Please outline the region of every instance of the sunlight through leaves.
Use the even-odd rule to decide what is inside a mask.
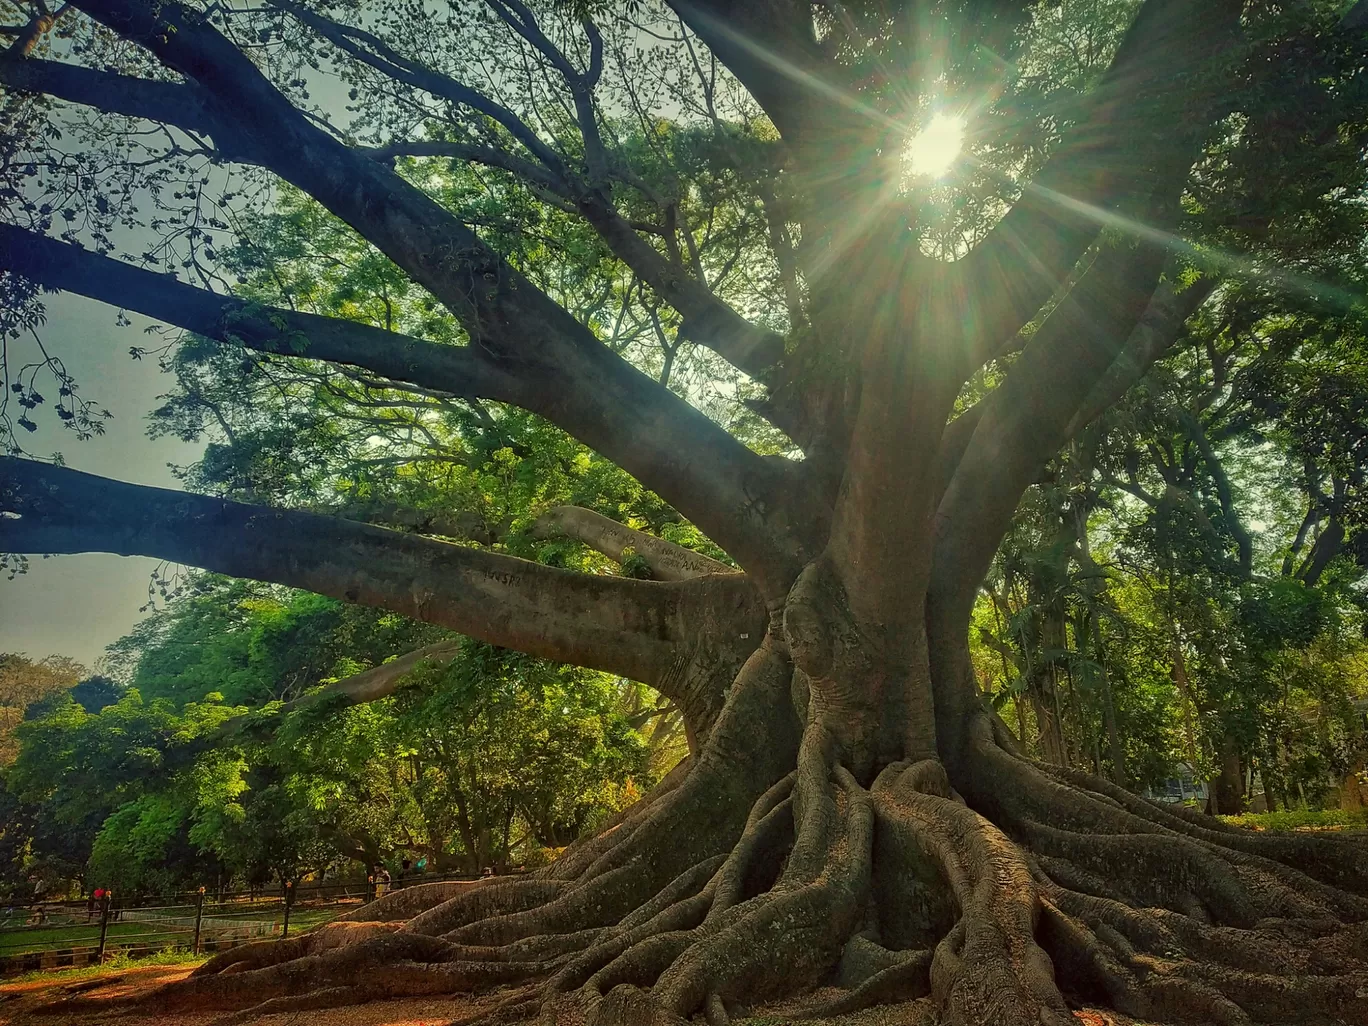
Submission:
[[[903,153],[904,169],[909,176],[937,178],[943,175],[951,168],[961,151],[964,139],[965,123],[963,118],[942,113],[934,116],[908,143]]]

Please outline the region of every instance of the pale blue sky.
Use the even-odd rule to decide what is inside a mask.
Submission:
[[[170,390],[171,377],[161,373],[154,358],[135,361],[127,353],[131,346],[150,344],[142,328],[151,322],[133,315],[131,327],[117,327],[115,309],[69,293],[45,297],[49,320],[43,332],[46,345],[64,360],[84,395],[113,412],[106,434],[82,443],[44,406],[34,417],[40,428],[26,439],[31,452],[46,455],[59,450],[73,468],[141,484],[178,487],[166,463],[186,464],[196,459],[200,448],[171,439],[149,440],[145,434],[147,413],[156,406],[156,396]],[[31,558],[29,573],[12,581],[0,575],[0,652],[24,652],[35,658],[53,654],[72,656],[89,666],[104,652],[104,647],[126,633],[140,617],[138,608],[146,602],[149,577],[156,560],[100,554]],[[40,378],[39,390],[55,394],[55,386],[44,389]]]

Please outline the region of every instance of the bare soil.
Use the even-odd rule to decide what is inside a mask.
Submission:
[[[0,1026],[102,1026],[111,1022],[123,1026],[211,1026],[225,1017],[223,1012],[148,1014],[143,1010],[133,1012],[121,1007],[124,999],[139,997],[166,983],[184,979],[195,966],[179,965],[113,970],[98,976],[54,973],[48,978],[0,984]],[[468,1018],[496,999],[497,995],[468,996],[460,995],[377,1002],[343,1008],[270,1014],[250,1020],[242,1026],[449,1026]],[[884,1006],[830,1019],[803,1021],[803,1026],[918,1026],[930,1020],[928,1003],[921,1001],[892,1006]],[[78,1014],[44,1011],[43,1007],[77,996],[110,1001],[109,1009],[84,1009]],[[1074,1013],[1080,1026],[1144,1026],[1114,1014],[1082,1009]],[[738,1020],[735,1026],[786,1026],[793,1021],[778,1007]]]
[[[112,970],[103,976],[83,976],[77,979],[54,973],[52,978],[0,985],[0,1026],[99,1026],[116,1021],[120,1026],[209,1026],[225,1017],[222,1011],[207,1011],[199,1014],[179,1011],[162,1015],[125,1011],[120,1000],[145,995],[161,985],[185,978],[195,966],[182,965]],[[429,998],[382,1002],[337,1009],[267,1015],[251,1021],[251,1026],[392,1026],[441,1026],[471,1015],[491,999],[460,996]],[[109,1010],[85,1008],[78,1015],[40,1010],[45,1006],[77,996],[111,1001]]]

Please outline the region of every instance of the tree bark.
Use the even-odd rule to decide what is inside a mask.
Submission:
[[[1212,792],[1215,811],[1220,815],[1241,815],[1244,811],[1245,785],[1238,741],[1228,733],[1222,735],[1218,747],[1219,770]]]

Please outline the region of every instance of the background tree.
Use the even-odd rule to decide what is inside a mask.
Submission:
[[[0,657],[0,768],[14,761],[17,750],[14,735],[15,729],[29,708],[36,706],[53,694],[72,687],[84,676],[86,670],[73,660],[58,656],[51,656],[35,661],[16,653],[2,653]]]
[[[14,848],[4,883],[18,890],[36,872],[57,889],[71,881],[136,893],[277,884],[330,868],[363,875],[377,865],[424,857],[435,870],[472,872],[541,860],[640,796],[682,753],[668,731],[639,731],[678,717],[642,702],[635,684],[467,642],[401,618],[271,586],[200,575],[114,649],[130,680],[119,701],[92,711],[73,700],[80,684],[23,725],[4,792],[15,808],[4,835]],[[354,707],[338,685],[401,668],[385,691]],[[415,636],[438,641],[421,649],[433,658],[386,660],[414,643]],[[240,695],[264,697],[255,709],[227,701],[213,680]],[[301,664],[328,667],[307,685],[301,682]]]
[[[491,3],[445,9],[277,3],[249,8],[77,0],[70,19],[19,19],[0,77],[22,93],[9,110],[11,215],[0,229],[11,333],[38,335],[42,288],[64,288],[134,310],[228,347],[342,366],[344,404],[304,427],[309,452],[360,452],[351,409],[427,428],[430,400],[503,404],[544,419],[634,478],[727,555],[724,563],[583,507],[549,510],[542,524],[620,563],[620,576],[547,565],[483,537],[443,542],[264,497],[250,503],[129,486],[16,457],[4,462],[0,544],[15,553],[105,550],[148,555],[399,612],[488,643],[647,683],[679,707],[692,757],[651,795],[533,878],[489,884],[453,898],[442,887],[404,891],[366,914],[408,920],[400,931],[333,948],[339,931],[224,956],[158,1001],[272,1007],[519,982],[508,1001],[593,1022],[673,1021],[835,982],[838,993],[800,1003],[808,1014],[925,995],[945,1023],[1066,1021],[1068,1000],[1098,999],[1148,1019],[1362,1016],[1365,968],[1345,942],[1367,913],[1363,849],[1333,838],[1251,836],[1159,807],[1077,767],[1031,761],[980,694],[968,640],[977,596],[1022,498],[1064,448],[1171,347],[1224,280],[1250,280],[1343,311],[1357,293],[1338,267],[1294,266],[1287,242],[1361,217],[1364,118],[1362,12],[1343,20],[1339,4],[1147,0],[1139,4],[678,4],[669,9]],[[308,196],[362,237],[325,288],[339,308],[318,314],[294,301],[288,274],[270,295],[230,295],[217,253],[241,209],[281,180]],[[1069,616],[1067,569],[1039,580],[1020,637],[1047,652],[1052,687],[1096,622]],[[1204,530],[1236,494],[1191,426],[1173,502],[1188,512],[1140,528]],[[100,422],[60,363],[42,352],[4,392],[25,429],[54,379],[58,417],[89,435]],[[943,137],[960,110],[968,149],[942,200],[926,185],[927,151],[906,145],[923,123]],[[620,345],[612,305],[583,302],[606,286],[655,337],[660,365]],[[1252,558],[1226,514],[1206,540],[1209,573],[1249,566]],[[47,144],[66,103],[100,109],[71,157]],[[293,472],[292,493],[336,498],[341,466]],[[391,314],[405,281],[430,297],[437,325]],[[564,220],[568,260],[542,261],[540,227]],[[115,239],[127,220],[159,234],[138,256]],[[687,385],[673,377],[684,339],[703,370]],[[304,974],[281,959],[328,949]],[[1170,604],[1175,656],[1190,645]],[[1214,493],[1184,486],[1191,471],[1209,476]],[[365,275],[361,303],[346,294],[350,273]],[[348,102],[318,102],[340,80]],[[1224,653],[1191,644],[1214,667]]]

